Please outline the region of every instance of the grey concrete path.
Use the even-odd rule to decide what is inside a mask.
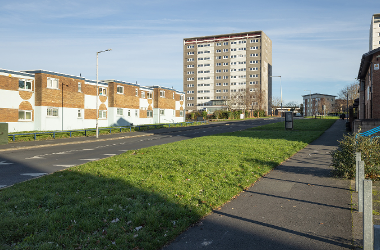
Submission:
[[[331,159],[329,152],[336,148],[345,131],[345,121],[339,120],[319,138],[268,174],[239,196],[208,216],[199,223],[182,234],[171,244],[162,249],[167,250],[223,249],[230,250],[246,249],[282,249],[351,249],[352,227],[350,205],[350,181],[332,178],[330,165]]]

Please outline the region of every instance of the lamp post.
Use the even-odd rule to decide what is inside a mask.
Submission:
[[[96,102],[96,137],[97,139],[99,134],[98,121],[99,112],[98,101],[99,97],[98,80],[98,54],[104,52],[110,51],[113,49],[108,49],[106,50],[97,52],[96,55],[96,87],[97,91]]]
[[[281,109],[281,118],[282,116],[282,89],[281,76],[270,76],[271,78],[275,77],[279,77],[280,79],[280,95]]]
[[[310,98],[309,96],[310,101],[309,99],[310,108],[311,110],[311,105],[312,107],[311,102],[311,90],[303,90],[306,91],[310,91]],[[306,105],[305,104],[305,106],[306,106]]]

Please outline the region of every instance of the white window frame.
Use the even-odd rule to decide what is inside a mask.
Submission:
[[[82,83],[80,82],[78,82],[78,92],[82,93],[80,92],[82,92]]]
[[[123,116],[123,109],[121,108],[117,108],[117,116]]]
[[[160,109],[160,115],[165,115],[165,110],[164,109]]]
[[[33,114],[31,110],[19,110],[18,115],[18,121],[32,121],[32,114]],[[28,119],[26,118],[28,113],[29,115],[30,113],[30,119]],[[22,116],[20,119],[20,114],[22,114]]]
[[[124,86],[118,85],[117,86],[117,94],[124,94]]]
[[[152,92],[148,91],[150,92],[147,92],[147,99],[152,99]]]
[[[99,87],[99,95],[102,96],[106,96],[107,95],[107,91],[105,87]]]
[[[147,116],[148,118],[152,118],[153,116],[153,110],[147,110]]]
[[[99,110],[98,117],[100,119],[107,119],[107,111],[105,110]]]
[[[47,77],[47,88],[52,89],[59,89],[59,80],[55,78]]]
[[[32,85],[33,81],[32,80],[20,79],[19,80],[19,89],[22,90],[28,91],[32,91]],[[25,86],[21,87],[20,86],[20,82],[23,82],[23,84]],[[27,85],[28,82],[30,84],[30,88],[27,88],[28,83]]]
[[[83,110],[82,109],[78,109],[77,112],[77,118],[79,119],[83,119]]]
[[[135,110],[135,117],[138,117],[139,115],[139,114],[138,110]]]
[[[164,90],[160,90],[160,97],[165,98],[165,91]]]
[[[58,108],[54,107],[48,107],[47,110],[47,117],[58,117]]]

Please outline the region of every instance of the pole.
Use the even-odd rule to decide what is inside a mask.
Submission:
[[[63,110],[64,106],[63,99],[63,91],[64,85],[62,81],[62,132],[63,130],[64,121],[63,118]]]
[[[348,110],[349,112],[348,107],[348,87],[347,89],[347,114],[346,119],[348,122]]]
[[[96,93],[97,91],[96,98],[96,138],[98,138],[99,131],[98,126],[98,112],[99,114],[98,105],[99,94],[98,81],[98,56],[99,52],[97,52],[96,55]]]
[[[282,111],[283,106],[282,101],[282,83],[281,76],[279,76],[280,80],[280,92],[281,106],[281,120],[282,118],[282,113],[283,109]]]

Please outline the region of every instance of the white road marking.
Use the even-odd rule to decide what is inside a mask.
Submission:
[[[90,151],[95,149],[83,149],[81,150]]]
[[[4,161],[2,161],[1,160],[0,165],[10,165],[15,163],[11,163]]]
[[[116,154],[102,154],[108,156],[114,156],[118,154]]]
[[[68,154],[68,152],[59,152],[57,153],[53,153],[56,154]]]
[[[81,159],[79,160],[86,161],[94,161],[99,160],[99,158],[95,158],[93,159]]]
[[[45,159],[42,157],[38,156],[34,156],[29,158],[24,158],[27,159]]]
[[[8,185],[0,185],[0,188],[6,187]]]
[[[130,150],[117,150],[120,151],[125,152]]]
[[[24,173],[19,175],[28,176],[36,177],[48,174],[46,173]]]
[[[52,166],[63,167],[67,168],[72,167],[76,165],[74,165],[54,165]]]

